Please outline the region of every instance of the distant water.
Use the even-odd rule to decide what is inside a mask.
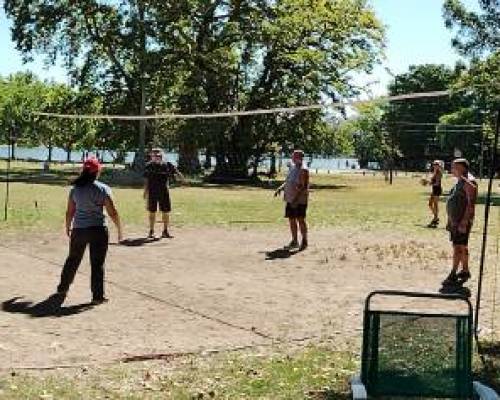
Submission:
[[[311,170],[319,170],[323,171],[330,170],[345,170],[360,169],[358,159],[352,158],[329,158],[315,157],[309,165],[310,158],[306,158],[308,165]],[[16,147],[15,152],[16,159],[23,160],[39,161],[41,162],[47,160],[49,152],[46,147],[36,147],[32,148]],[[56,162],[65,162],[67,159],[67,154],[64,149],[56,148],[52,148],[52,160]],[[116,153],[108,151],[98,154],[106,163],[113,163]],[[86,153],[79,151],[72,151],[70,158],[71,162],[81,162]],[[176,165],[178,159],[178,153],[168,152],[166,154],[167,159]],[[4,145],[0,145],[0,159],[6,159],[8,156],[8,146]],[[134,158],[134,152],[127,152],[125,160],[126,163],[132,163]],[[261,164],[264,167],[268,167],[270,163],[269,159],[264,159]],[[287,159],[282,159],[282,167],[286,168]],[[200,161],[203,162],[206,158],[200,155]],[[215,159],[212,159],[212,165],[215,165]],[[89,153],[95,156],[96,153]]]

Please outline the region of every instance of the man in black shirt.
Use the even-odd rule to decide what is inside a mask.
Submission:
[[[149,212],[149,233],[147,237],[154,238],[154,227],[156,219],[156,214],[159,209],[162,213],[162,218],[164,226],[162,237],[167,238],[172,238],[168,230],[169,222],[169,214],[171,210],[171,203],[169,193],[169,182],[176,175],[183,179],[182,175],[172,163],[162,161],[162,149],[153,149],[150,154],[151,160],[147,163],[144,174],[145,179],[144,196],[147,202],[147,209]]]

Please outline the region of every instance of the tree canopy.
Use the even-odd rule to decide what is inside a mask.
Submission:
[[[256,0],[179,0],[175,1],[135,0],[112,2],[89,0],[81,2],[29,0],[5,0],[5,11],[13,22],[13,39],[27,60],[34,54],[43,53],[50,64],[61,58],[69,70],[76,86],[99,91],[106,101],[103,107],[115,106],[115,111],[129,114],[176,111],[185,113],[227,111],[309,104],[354,94],[353,73],[369,72],[380,57],[384,42],[384,29],[366,0],[285,0],[280,2]],[[200,147],[217,157],[218,173],[247,174],[249,161],[258,159],[270,151],[274,144],[325,143],[325,115],[312,112],[305,116],[288,118],[258,117],[221,120],[219,124],[193,120],[169,125],[169,142],[175,142],[180,152],[180,167],[185,170],[195,169]],[[161,140],[162,132],[151,125],[141,127],[141,134],[129,144],[140,149],[147,136]]]

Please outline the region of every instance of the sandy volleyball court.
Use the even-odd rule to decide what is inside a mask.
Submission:
[[[30,235],[28,242],[21,242],[19,234],[6,237],[1,244],[0,285],[3,307],[0,313],[0,368],[10,368],[103,363],[135,357],[146,357],[274,344],[280,342],[329,339],[343,344],[360,341],[363,301],[368,292],[375,289],[395,289],[425,291],[436,291],[449,266],[447,235],[405,237],[402,233],[382,232],[365,232],[360,228],[350,230],[323,229],[312,233],[310,249],[302,253],[292,254],[277,250],[287,241],[286,230],[222,228],[183,228],[175,231],[176,239],[143,244],[138,241],[129,246],[111,246],[107,266],[107,292],[110,302],[94,308],[89,306],[89,267],[87,259],[82,265],[63,308],[58,315],[45,315],[37,305],[51,294],[56,286],[67,249],[67,240],[58,234]],[[484,327],[488,327],[491,311],[485,302]],[[478,247],[474,240],[474,258]]]

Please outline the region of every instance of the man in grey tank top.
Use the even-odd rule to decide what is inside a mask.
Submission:
[[[302,240],[299,250],[301,251],[306,249],[308,245],[308,229],[306,221],[306,217],[309,193],[309,172],[303,163],[304,157],[304,152],[300,150],[295,150],[292,155],[292,165],[285,181],[275,192],[275,197],[284,191],[284,199],[286,203],[285,216],[287,219],[288,217],[292,240],[286,248],[291,249],[299,247],[298,240],[298,232],[300,228]]]
[[[450,233],[450,240],[453,246],[453,259],[452,270],[447,278],[443,281],[443,285],[463,284],[470,279],[471,275],[469,271],[469,257],[468,244],[470,232],[473,224],[475,211],[475,204],[477,196],[477,184],[474,177],[469,173],[469,162],[465,159],[455,159],[452,165],[452,173],[457,178],[457,182],[450,192],[446,206],[448,218],[447,229]],[[461,265],[462,269],[459,273],[458,270]]]

